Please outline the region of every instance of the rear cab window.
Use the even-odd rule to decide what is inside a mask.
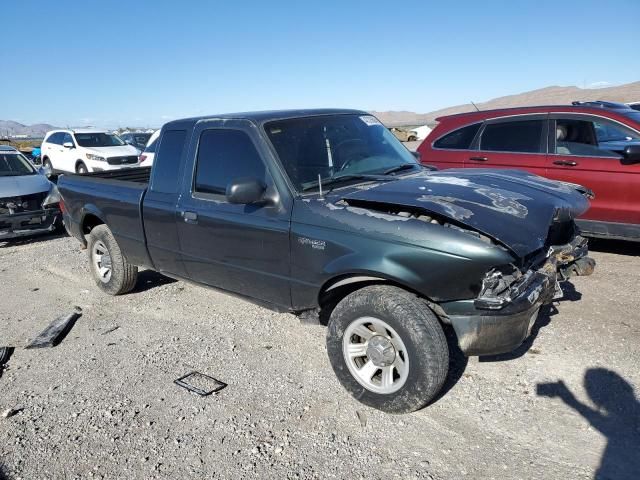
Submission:
[[[160,141],[158,151],[154,161],[153,172],[150,190],[159,193],[176,194],[179,190],[180,172],[187,134],[186,130],[182,129],[166,130],[159,138]]]

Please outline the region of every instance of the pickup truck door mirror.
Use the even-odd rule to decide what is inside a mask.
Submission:
[[[263,182],[253,178],[243,177],[235,179],[229,183],[226,189],[226,197],[228,202],[232,204],[255,204],[263,201],[266,188]]]
[[[624,148],[623,153],[622,163],[626,165],[640,163],[640,145],[630,145]]]
[[[74,148],[74,144],[71,142],[64,142],[63,145],[64,148],[70,149]]]

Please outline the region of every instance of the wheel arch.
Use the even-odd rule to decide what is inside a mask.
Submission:
[[[320,313],[320,323],[327,324],[332,311],[338,303],[348,295],[367,286],[377,284],[394,286],[414,294],[422,299],[434,312],[441,321],[445,322],[446,314],[438,304],[421,292],[417,291],[398,279],[394,278],[378,273],[371,273],[354,272],[350,273],[344,273],[334,276],[326,281],[318,292],[318,305]]]
[[[83,208],[83,210],[80,225],[81,232],[85,235],[90,233],[92,229],[99,225],[106,223],[101,212],[96,208],[90,205]]]

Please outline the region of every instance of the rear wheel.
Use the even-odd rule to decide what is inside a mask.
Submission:
[[[88,172],[88,170],[86,166],[83,162],[78,162],[78,163],[76,166],[76,173],[80,174],[84,174]]]
[[[53,172],[53,168],[50,160],[49,159],[45,157],[43,161],[43,167],[48,169],[52,172]]]
[[[416,295],[396,287],[385,285],[374,285],[359,290],[344,298],[335,308],[330,318],[327,336],[327,348],[331,364],[342,385],[359,401],[374,408],[391,413],[405,413],[421,409],[436,396],[445,381],[449,365],[449,354],[445,335],[437,318],[424,302]]]
[[[123,255],[113,235],[108,227],[105,224],[94,227],[89,235],[88,246],[88,252],[91,269],[96,284],[105,292],[112,295],[119,295],[130,291],[135,287],[138,271],[137,266],[130,264]]]

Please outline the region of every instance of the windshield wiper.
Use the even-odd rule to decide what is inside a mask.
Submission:
[[[308,184],[302,188],[302,191],[308,191],[319,187],[320,183],[321,183],[323,187],[338,184],[346,181],[359,180],[386,181],[390,180],[379,176],[380,175],[358,174],[345,174],[321,179],[321,182],[315,181]]]
[[[411,169],[412,169],[417,166],[417,167],[421,167],[421,165],[416,163],[408,163],[406,164],[402,164],[388,169],[383,172],[384,175],[388,175],[406,170]]]

